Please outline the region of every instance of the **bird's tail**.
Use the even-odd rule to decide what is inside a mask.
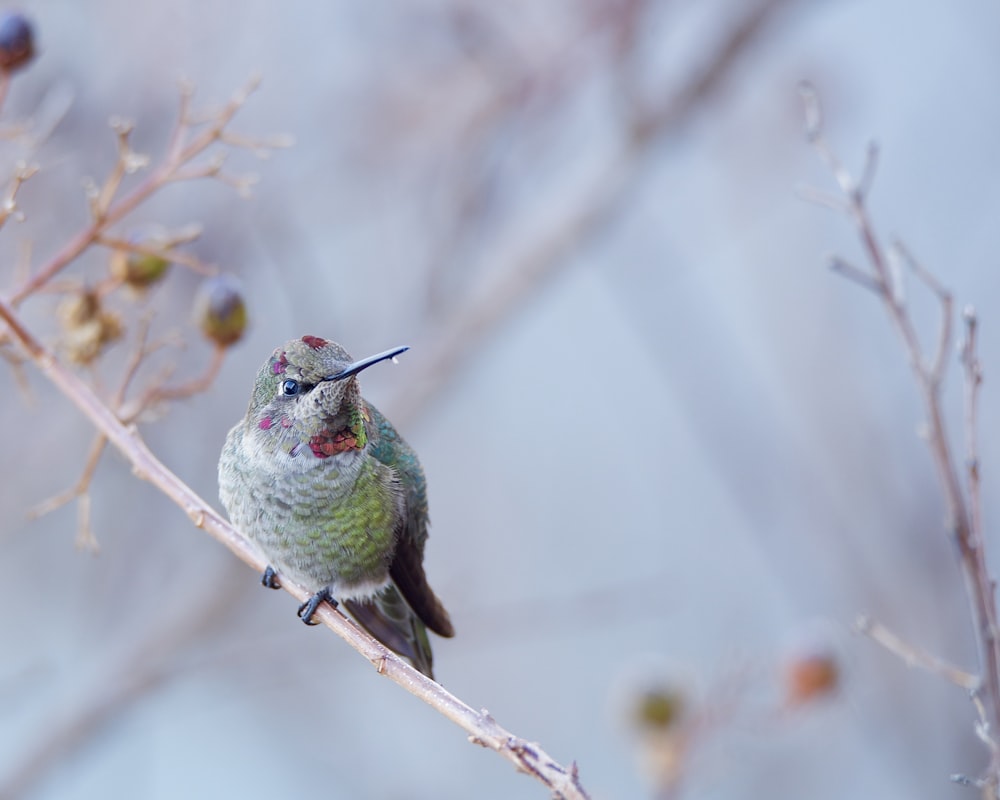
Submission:
[[[414,667],[433,680],[433,657],[426,627],[406,602],[393,583],[368,600],[346,600],[342,603],[359,624],[387,647],[411,662]]]

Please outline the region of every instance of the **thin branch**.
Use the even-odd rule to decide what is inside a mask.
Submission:
[[[135,336],[136,344],[124,370],[119,386],[109,404],[120,421],[127,425],[136,421],[145,410],[158,403],[192,396],[209,388],[223,365],[226,349],[218,345],[213,348],[212,358],[202,374],[179,385],[169,387],[162,385],[169,377],[169,373],[156,382],[136,399],[126,404],[125,400],[130,387],[146,358],[167,344],[165,340],[148,342],[150,319],[148,315],[139,321]],[[95,553],[99,552],[99,544],[91,526],[91,497],[89,491],[95,472],[108,440],[103,434],[98,434],[88,454],[82,474],[74,486],[27,511],[27,519],[34,519],[54,511],[73,500],[78,500],[78,531],[76,539],[77,546]]]
[[[100,190],[94,191],[91,196],[91,213],[94,220],[98,221],[103,219],[116,195],[125,176],[147,166],[150,158],[135,153],[131,148],[129,142],[134,126],[132,122],[118,118],[113,118],[110,123],[115,133],[118,151],[118,157],[115,164]]]
[[[832,255],[829,260],[829,268],[840,275],[877,295],[881,295],[886,291],[886,287],[876,278],[837,255]]]
[[[104,187],[114,186],[114,191],[97,190],[92,200],[93,220],[74,237],[33,275],[10,295],[9,301],[15,308],[29,296],[44,286],[58,273],[75,260],[113,225],[125,217],[165,185],[176,180],[195,178],[211,172],[214,162],[206,166],[187,168],[188,164],[221,139],[223,131],[260,82],[254,80],[234,96],[200,133],[187,138],[193,125],[188,109],[189,95],[182,92],[182,115],[174,131],[165,160],[157,167],[134,189],[116,202],[112,202],[104,196],[112,197],[117,190],[119,181],[115,176],[130,166],[130,151],[122,152],[122,136],[119,132],[119,159]]]
[[[947,680],[955,685],[968,691],[975,691],[980,685],[979,678],[975,675],[965,671],[935,656],[918,649],[911,645],[880,623],[865,615],[861,615],[856,619],[855,627],[858,632],[868,637],[904,662],[909,668],[917,667]]]
[[[795,187],[795,194],[801,199],[812,204],[828,208],[839,213],[845,213],[849,212],[850,205],[841,195],[828,192],[806,185],[799,185]]]
[[[134,421],[146,409],[158,403],[188,397],[204,391],[209,388],[221,369],[226,355],[226,348],[216,345],[213,350],[211,359],[202,374],[183,383],[173,386],[155,385],[133,402],[122,407],[118,416],[127,423]]]
[[[27,512],[28,519],[35,519],[52,512],[75,499],[79,501],[78,514],[78,532],[76,540],[77,546],[95,553],[99,552],[99,544],[92,530],[90,520],[90,506],[89,489],[95,472],[107,443],[107,438],[102,434],[98,434],[90,447],[81,476],[73,487],[39,504]]]
[[[164,258],[168,261],[188,267],[198,274],[205,275],[214,275],[218,271],[215,266],[202,261],[193,255],[174,249],[175,243],[164,243],[161,247],[108,235],[100,235],[95,239],[95,243],[109,248],[113,250],[121,250],[140,255]]]
[[[582,800],[588,797],[579,780],[576,765],[562,766],[536,744],[523,739],[500,726],[486,710],[477,711],[411,667],[329,605],[323,604],[314,616],[374,664],[377,671],[425,702],[467,732],[471,742],[496,751],[518,769],[533,776],[551,790],[554,796],[568,800]],[[194,524],[204,530],[257,572],[263,572],[266,565],[248,541],[152,454],[134,426],[126,426],[94,393],[86,383],[60,363],[24,325],[10,300],[0,299],[0,315],[27,353],[49,380],[86,415],[91,422],[131,463],[136,476],[151,483],[183,509]],[[309,600],[310,591],[286,578],[281,587],[301,602]]]
[[[78,500],[78,530],[76,540],[77,546],[95,553],[99,552],[99,544],[91,526],[91,507],[89,489],[101,457],[107,444],[107,439],[103,434],[99,433],[90,447],[81,476],[72,487],[42,502],[28,510],[26,514],[27,519],[32,520],[50,513],[74,500]],[[146,346],[150,321],[146,318],[140,321],[136,334],[137,344],[127,364],[118,390],[113,400],[113,408],[120,408],[130,385],[134,378],[143,360],[149,353],[151,349]]]
[[[75,545],[80,549],[87,550],[96,555],[100,549],[100,545],[97,539],[92,526],[92,498],[89,491],[80,495],[77,505],[77,534],[75,538]]]
[[[237,148],[251,152],[259,159],[269,159],[275,149],[285,149],[294,146],[295,141],[293,137],[287,134],[281,134],[264,138],[256,138],[234,133],[224,130],[220,135],[220,141]]]
[[[135,335],[135,343],[132,354],[127,363],[113,401],[113,408],[117,409],[119,418],[122,418],[121,409],[129,390],[146,358],[166,343],[162,341],[150,344],[148,340],[151,321],[151,315],[145,315],[139,321]],[[127,423],[133,420],[126,419]]]
[[[929,380],[934,387],[938,387],[943,381],[947,365],[947,359],[951,349],[951,340],[953,324],[953,299],[951,294],[935,276],[920,263],[902,241],[895,240],[892,248],[897,251],[912,271],[938,299],[941,310],[941,316],[939,327],[938,342],[934,357],[924,368]]]
[[[32,396],[30,388],[24,368],[25,360],[16,353],[12,352],[7,348],[10,343],[9,338],[6,332],[0,335],[0,360],[5,361],[10,368],[19,390],[26,400],[30,402]]]
[[[872,141],[868,144],[865,161],[862,172],[862,176],[857,187],[857,194],[862,201],[866,201],[872,186],[877,168],[878,161],[879,149],[877,142]]]
[[[961,350],[961,360],[964,368],[965,388],[965,431],[967,484],[970,501],[971,534],[978,549],[982,550],[983,542],[982,509],[980,463],[978,451],[978,417],[979,395],[983,379],[981,366],[977,352],[978,321],[974,308],[968,305],[963,312],[966,333]]]

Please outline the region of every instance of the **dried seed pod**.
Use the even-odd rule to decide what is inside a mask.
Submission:
[[[240,285],[232,276],[220,275],[206,279],[200,286],[194,301],[194,317],[205,336],[221,347],[228,347],[237,342],[244,334],[248,320],[248,316]]]
[[[96,294],[90,291],[82,291],[78,294],[74,294],[66,299],[58,306],[57,315],[63,328],[68,331],[86,324],[97,316],[100,310],[100,301]]]
[[[90,364],[99,356],[108,345],[122,337],[124,329],[119,316],[103,308],[99,297],[91,291],[83,291],[68,298],[61,303],[57,313],[64,331],[62,345],[70,361],[80,364]]]

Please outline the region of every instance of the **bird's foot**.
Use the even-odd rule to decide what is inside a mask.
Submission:
[[[261,578],[261,583],[264,587],[275,590],[280,588],[280,583],[276,571],[268,564]]]
[[[317,609],[322,602],[326,601],[330,603],[333,608],[337,608],[339,603],[331,597],[328,589],[324,588],[312,595],[309,600],[302,604],[298,610],[298,615],[306,625],[315,625],[320,624],[312,619]]]

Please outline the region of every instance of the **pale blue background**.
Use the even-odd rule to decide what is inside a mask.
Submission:
[[[623,707],[634,681],[684,674],[704,697],[745,680],[743,711],[695,753],[684,785],[691,798],[971,797],[947,778],[985,765],[966,697],[946,682],[910,670],[849,630],[856,612],[867,611],[921,646],[972,669],[975,656],[960,578],[941,528],[943,508],[930,460],[916,434],[922,415],[904,356],[875,299],[823,268],[827,252],[862,259],[846,220],[796,198],[797,184],[833,185],[802,137],[796,83],[808,77],[824,95],[831,141],[855,170],[871,137],[883,148],[871,206],[884,237],[898,235],[982,318],[984,479],[987,525],[995,520],[998,287],[1000,13],[992,3],[788,2],[710,102],[648,153],[611,223],[499,325],[419,409],[408,395],[432,351],[434,324],[459,308],[492,270],[501,275],[579,201],[614,149],[619,109],[604,53],[580,31],[583,3],[517,1],[482,13],[510,64],[495,79],[548,65],[567,65],[571,88],[510,113],[470,156],[468,127],[496,88],[457,47],[447,11],[474,3],[234,3],[37,0],[24,5],[38,27],[39,61],[15,82],[3,116],[49,119],[71,98],[63,124],[34,157],[44,168],[22,196],[27,222],[3,230],[2,287],[11,286],[19,241],[32,239],[37,264],[85,222],[80,180],[113,164],[112,113],[137,119],[136,148],[159,153],[175,111],[177,78],[192,78],[205,104],[219,103],[256,71],[265,81],[235,126],[241,133],[293,133],[298,145],[262,163],[237,155],[230,166],[262,176],[250,202],[212,184],[173,187],[136,219],[206,225],[197,254],[243,277],[254,323],[212,389],[143,428],[154,451],[214,503],[216,458],[228,427],[243,413],[254,371],[275,345],[306,332],[337,339],[358,357],[402,342],[414,346],[397,367],[366,372],[363,386],[421,454],[428,476],[433,526],[426,566],[459,634],[435,645],[438,678],[451,690],[565,762],[576,759],[595,799],[647,794]],[[462,732],[378,675],[334,636],[298,624],[291,597],[273,593],[113,455],[103,461],[92,494],[100,557],[74,551],[74,508],[28,523],[24,511],[77,479],[91,433],[71,406],[34,375],[35,404],[27,406],[10,379],[2,402],[0,644],[0,789],[72,719],[137,676],[146,682],[34,775],[26,798],[169,797],[480,798],[545,797],[544,789],[466,741]],[[648,18],[640,78],[654,97],[684,83],[749,3],[666,3]],[[818,635],[843,659],[844,685],[836,700],[790,715],[776,713],[784,654]],[[496,180],[485,222],[454,237],[453,181],[487,164]],[[179,269],[158,301],[175,310],[159,324],[183,329],[194,279]],[[922,334],[933,341],[936,309],[912,287]],[[41,298],[25,312],[52,342],[51,300]],[[208,357],[199,343],[181,355],[180,374],[196,374]],[[947,389],[949,424],[961,431],[957,369]],[[436,304],[428,305],[428,274],[442,272]],[[104,270],[99,251],[74,274]]]

